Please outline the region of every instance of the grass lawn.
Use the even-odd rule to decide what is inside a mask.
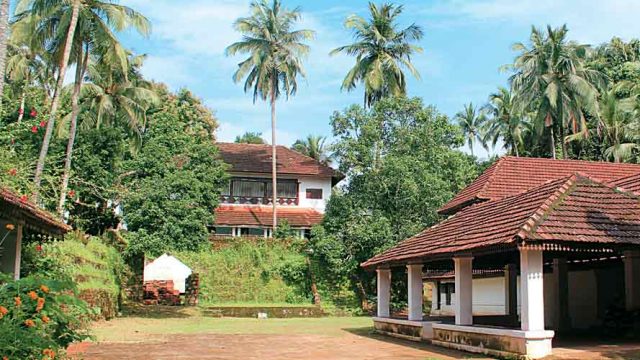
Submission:
[[[163,307],[134,308],[127,316],[111,321],[96,323],[93,330],[97,342],[136,342],[145,341],[151,338],[177,334],[295,334],[339,336],[346,330],[354,332],[369,332],[372,328],[371,318],[367,317],[343,317],[272,319],[262,320],[247,318],[217,318],[201,316],[199,308]]]

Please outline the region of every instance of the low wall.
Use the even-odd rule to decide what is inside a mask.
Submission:
[[[433,325],[439,323],[439,321],[413,321],[400,319],[373,317],[375,331],[382,334],[415,341],[427,340],[431,340],[433,336]]]
[[[435,324],[433,327],[433,344],[445,347],[493,356],[512,358],[538,359],[551,354],[551,341],[554,335],[554,331],[527,331],[504,329],[490,328],[474,326],[465,326],[442,324]]]
[[[285,306],[268,306],[264,307],[256,306],[211,306],[205,308],[204,313],[205,315],[215,317],[229,317],[252,318],[257,318],[259,313],[266,313],[268,318],[288,318],[311,317],[321,317],[325,315],[320,307],[312,306],[305,307],[301,306],[293,306],[289,307]]]

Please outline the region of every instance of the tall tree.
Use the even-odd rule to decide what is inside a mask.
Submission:
[[[317,135],[309,135],[304,139],[299,139],[293,144],[292,149],[305,155],[313,158],[323,164],[328,165],[331,163],[331,155],[327,152],[329,152],[328,146],[326,144],[326,137]]]
[[[20,102],[18,122],[21,122],[24,117],[27,89],[34,82],[48,82],[45,71],[46,65],[36,51],[24,44],[17,42],[10,42],[8,46],[8,54],[6,68],[7,79],[15,86],[20,94]]]
[[[121,80],[127,82],[128,62],[127,53],[111,30],[122,31],[132,27],[143,35],[148,35],[150,28],[150,23],[143,15],[130,8],[114,4],[109,1],[94,1],[90,4],[85,4],[81,10],[76,30],[74,52],[76,68],[75,79],[71,96],[72,110],[70,114],[70,122],[69,137],[66,150],[64,167],[57,210],[59,215],[63,215],[70,173],[73,150],[76,134],[77,122],[80,111],[79,99],[82,85],[89,61],[90,54],[97,56],[102,63],[114,63],[115,67],[110,69],[124,75]]]
[[[10,28],[9,27],[9,0],[1,0],[0,5],[0,109],[2,104],[2,96],[4,88],[5,78],[5,70],[6,64],[7,50],[9,35]]]
[[[34,178],[34,190],[33,199],[36,203],[39,198],[39,193],[45,162],[53,132],[65,76],[71,54],[77,24],[82,4],[81,0],[70,0],[72,1],[58,0],[54,1],[48,0],[21,0],[18,5],[17,10],[17,17],[18,21],[32,17],[38,19],[45,21],[54,14],[61,14],[65,15],[57,22],[58,29],[53,29],[53,33],[60,32],[66,35],[63,42],[62,55],[57,74],[57,79],[50,110],[49,118],[37,163]]]
[[[406,95],[407,89],[406,78],[403,69],[408,70],[415,78],[420,78],[419,73],[411,62],[411,55],[422,52],[422,47],[411,44],[420,40],[423,36],[423,31],[418,25],[414,24],[400,30],[397,23],[404,7],[391,4],[376,5],[370,2],[369,6],[370,20],[356,15],[349,16],[345,22],[345,27],[353,32],[355,43],[339,47],[331,51],[331,55],[342,53],[356,57],[356,63],[343,79],[342,90],[352,91],[359,83],[364,83],[364,106],[368,107],[385,97]]]
[[[248,132],[248,131],[244,133],[244,134],[236,136],[235,140],[234,141],[235,143],[256,144],[264,144],[266,143],[262,137],[262,133],[256,132]]]
[[[557,29],[547,25],[546,32],[532,27],[529,46],[517,42],[512,49],[520,52],[512,66],[515,72],[510,80],[519,107],[533,112],[535,122],[540,129],[544,126],[550,129],[550,149],[553,157],[556,157],[555,135],[562,141],[562,154],[564,159],[569,156],[565,140],[565,133],[568,128],[574,134],[580,132],[587,133],[588,129],[585,112],[597,117],[598,111],[598,88],[602,85],[604,78],[601,72],[585,67],[588,46],[566,41],[568,28],[564,25]],[[556,128],[560,134],[555,133]]]
[[[228,46],[226,52],[229,57],[238,54],[249,54],[248,58],[240,63],[233,77],[234,82],[240,82],[244,78],[244,92],[252,91],[254,104],[258,99],[269,101],[271,109],[272,145],[272,180],[273,232],[277,227],[277,201],[276,138],[276,101],[282,94],[287,98],[297,92],[297,76],[306,77],[301,59],[309,53],[309,46],[302,42],[313,38],[314,32],[306,29],[296,30],[291,29],[302,16],[299,8],[289,10],[283,7],[280,0],[274,0],[270,3],[263,0],[252,2],[250,6],[251,13],[249,17],[238,18],[234,25],[235,29],[243,35],[243,39]]]
[[[494,148],[498,140],[502,140],[504,146],[511,155],[520,156],[519,148],[523,145],[523,135],[527,128],[525,118],[516,110],[511,92],[507,89],[503,87],[499,87],[497,92],[489,95],[489,102],[482,108],[489,116],[486,123],[486,141],[491,143]]]
[[[467,144],[471,152],[471,155],[474,156],[474,152],[473,148],[476,141],[480,142],[483,147],[487,149],[486,143],[483,130],[486,121],[486,117],[483,111],[479,111],[478,108],[471,103],[464,105],[464,110],[457,113],[454,117],[458,124],[461,128]]]

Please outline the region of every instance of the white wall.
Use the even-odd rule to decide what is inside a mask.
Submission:
[[[474,315],[500,315],[505,313],[505,299],[504,279],[500,277],[494,277],[492,278],[481,278],[473,279],[472,292],[472,307]],[[453,316],[456,299],[455,294],[452,294],[451,305],[446,305],[446,298],[445,294],[441,294],[441,305],[440,310],[436,309],[435,299],[436,293],[435,285],[431,294],[432,308],[432,315],[436,315]]]
[[[312,208],[320,212],[324,213],[326,206],[326,204],[330,198],[332,189],[331,178],[300,177],[299,180],[300,184],[299,189],[299,206],[301,207]],[[317,200],[315,199],[306,199],[306,192],[307,188],[322,189],[322,199]]]

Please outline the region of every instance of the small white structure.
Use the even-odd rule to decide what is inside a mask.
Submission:
[[[192,274],[192,270],[178,259],[165,253],[145,266],[143,275],[144,281],[165,280],[172,280],[174,284],[174,288],[182,293],[185,293],[186,282],[186,278]]]

